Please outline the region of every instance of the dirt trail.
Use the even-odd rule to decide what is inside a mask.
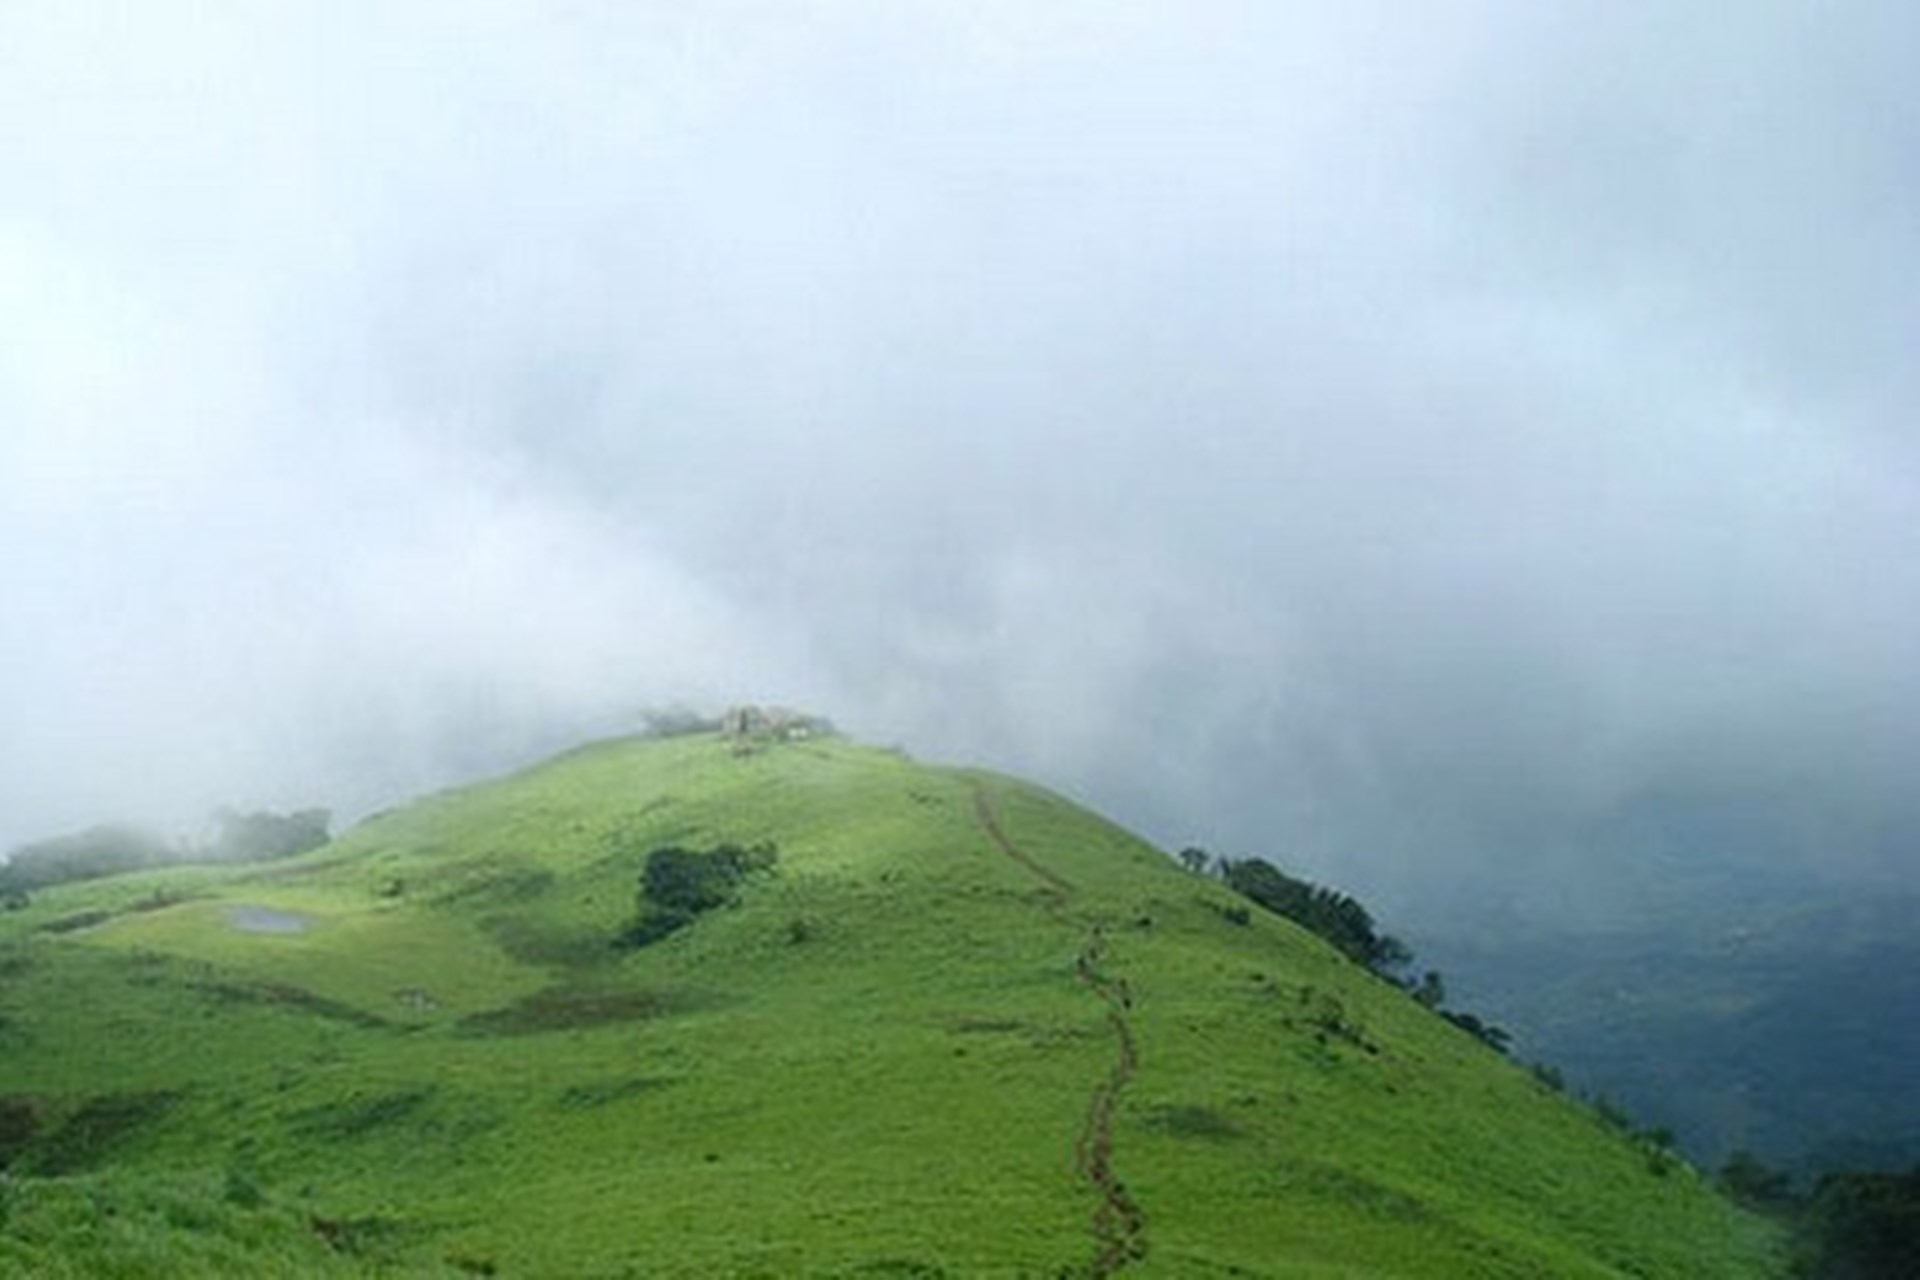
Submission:
[[[973,789],[976,813],[979,823],[991,839],[1006,855],[1060,894],[1072,891],[1072,885],[1040,864],[1013,843],[1007,835],[999,820],[998,814],[984,785],[975,782]]]
[[[1113,1119],[1121,1095],[1138,1068],[1138,1052],[1130,1021],[1132,998],[1126,981],[1105,972],[1106,941],[1103,929],[1096,923],[1075,962],[1076,979],[1104,1002],[1116,1046],[1116,1057],[1106,1079],[1095,1089],[1074,1146],[1076,1167],[1101,1197],[1091,1223],[1095,1252],[1084,1273],[1092,1280],[1104,1280],[1147,1254],[1146,1215],[1113,1172]],[[1063,904],[1071,885],[1032,858],[1009,839],[984,785],[974,784],[975,809],[981,827],[1000,850],[1056,892],[1052,908],[1066,922]]]
[[[1080,1137],[1076,1142],[1076,1159],[1082,1172],[1101,1194],[1102,1202],[1092,1223],[1097,1252],[1088,1275],[1105,1278],[1146,1254],[1145,1213],[1112,1171],[1112,1119],[1121,1094],[1138,1067],[1138,1053],[1128,1017],[1132,997],[1124,979],[1109,978],[1101,969],[1105,954],[1105,935],[1096,924],[1089,942],[1076,961],[1076,977],[1106,1003],[1108,1020],[1117,1042],[1117,1057],[1106,1081],[1094,1092]]]

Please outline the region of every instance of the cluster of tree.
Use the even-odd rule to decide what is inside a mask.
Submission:
[[[1734,1198],[1789,1225],[1796,1243],[1795,1275],[1810,1280],[1907,1280],[1920,1275],[1920,1165],[1905,1173],[1846,1171],[1825,1173],[1805,1192],[1797,1190],[1788,1174],[1769,1168],[1748,1152],[1737,1152],[1726,1162],[1719,1174],[1721,1185]]]
[[[198,850],[200,856],[223,861],[265,861],[294,856],[322,846],[330,840],[330,811],[323,808],[312,808],[284,814],[262,811],[221,810],[215,817],[216,833],[212,842]]]
[[[104,823],[79,832],[22,845],[11,850],[4,866],[0,866],[0,893],[12,907],[23,905],[32,892],[59,884],[92,879],[159,866],[178,860],[176,847],[158,835],[136,827]]]
[[[1260,859],[1246,858],[1237,860],[1221,859],[1214,862],[1221,880],[1245,898],[1312,931],[1360,965],[1383,975],[1392,975],[1412,960],[1410,950],[1396,938],[1378,930],[1369,911],[1357,900],[1347,894],[1285,874],[1271,864]]]
[[[688,708],[650,708],[641,712],[642,727],[640,736],[652,739],[664,739],[701,734],[719,732],[723,726],[720,717],[703,715]]]
[[[640,877],[635,918],[616,936],[616,946],[629,949],[647,945],[691,924],[699,915],[736,901],[740,887],[755,873],[770,870],[777,860],[777,850],[770,842],[745,847],[727,843],[705,851],[673,846],[657,848],[648,853]]]
[[[1366,907],[1350,895],[1285,873],[1263,859],[1215,857],[1197,846],[1181,850],[1179,860],[1194,874],[1213,875],[1244,898],[1315,933],[1352,960],[1386,980],[1407,990],[1421,1004],[1501,1053],[1506,1053],[1511,1036],[1503,1029],[1467,1012],[1445,1009],[1445,981],[1436,970],[1427,970],[1416,978],[1409,972],[1413,953],[1399,939],[1380,930]]]
[[[286,814],[224,810],[215,816],[213,836],[205,841],[171,840],[136,826],[103,823],[78,832],[21,845],[10,851],[0,869],[0,902],[12,909],[27,905],[33,892],[56,885],[164,866],[209,861],[260,861],[292,856],[328,843],[331,814],[317,807]]]

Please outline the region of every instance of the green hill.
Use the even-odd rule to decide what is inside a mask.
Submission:
[[[347,1275],[655,1276],[1720,1277],[1772,1275],[1776,1240],[1672,1159],[1638,1145],[1328,947],[1062,798],[1002,775],[932,767],[830,737],[754,746],[704,734],[592,745],[513,777],[433,797],[371,819],[321,849],[280,862],[151,870],[43,890],[0,922],[0,1272],[36,1276]],[[725,902],[636,947],[637,892],[653,851],[773,850],[723,884]]]

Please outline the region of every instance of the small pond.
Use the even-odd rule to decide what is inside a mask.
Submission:
[[[228,922],[232,927],[243,932],[273,934],[297,934],[305,932],[311,923],[311,916],[255,905],[236,905],[227,908],[225,915]]]

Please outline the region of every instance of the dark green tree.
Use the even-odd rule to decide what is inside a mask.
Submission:
[[[1430,1009],[1437,1009],[1446,1003],[1446,992],[1443,977],[1438,971],[1429,969],[1423,973],[1418,983],[1409,990],[1417,1002]]]
[[[312,808],[285,814],[263,811],[244,812],[224,809],[215,815],[217,833],[209,854],[223,860],[245,861],[268,860],[293,856],[324,845],[330,840],[330,811],[323,808]]]
[[[635,918],[617,935],[616,944],[625,947],[644,946],[691,924],[698,915],[727,905],[735,900],[740,885],[753,873],[770,869],[778,857],[771,843],[745,847],[726,843],[708,851],[668,845],[649,852],[642,870]]]
[[[0,895],[23,894],[57,884],[87,880],[162,865],[178,857],[168,841],[141,828],[106,823],[69,835],[51,838],[14,848],[0,871]]]
[[[1411,953],[1399,940],[1378,931],[1368,910],[1355,899],[1343,893],[1288,875],[1264,860],[1248,858],[1221,862],[1223,877],[1228,886],[1262,906],[1316,933],[1357,963],[1382,974],[1407,964]]]
[[[1752,1207],[1763,1209],[1775,1209],[1789,1204],[1794,1198],[1789,1174],[1767,1167],[1754,1153],[1744,1150],[1735,1150],[1727,1159],[1718,1174],[1720,1185],[1732,1197]]]
[[[1809,1273],[1821,1280],[1909,1280],[1920,1275],[1920,1167],[1904,1174],[1864,1172],[1828,1174],[1817,1183],[1805,1209],[1804,1226],[1816,1260]]]

